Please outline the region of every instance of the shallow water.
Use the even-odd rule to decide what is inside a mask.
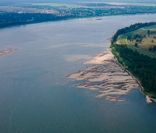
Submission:
[[[109,39],[119,28],[124,27],[137,22],[156,21],[156,15],[137,15],[133,16],[119,16],[103,17],[102,20],[88,19],[83,19],[54,22],[35,24],[2,29],[0,31],[0,48],[1,50],[9,48],[17,48],[20,50],[7,54],[0,57],[0,116],[0,133],[41,133],[45,132],[60,133],[96,133],[135,133],[142,132],[140,133],[156,132],[155,122],[156,112],[156,103],[147,103],[144,95],[138,89],[134,89],[126,95],[121,96],[126,100],[123,102],[114,102],[108,101],[104,98],[99,99],[95,98],[96,92],[85,89],[78,89],[73,86],[79,82],[75,81],[71,81],[65,77],[65,75],[84,68],[86,65],[82,64],[83,61],[88,59],[92,56],[101,52],[109,47]]]

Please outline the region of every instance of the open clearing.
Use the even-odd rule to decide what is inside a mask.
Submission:
[[[156,47],[156,25],[152,25],[154,26],[150,26],[142,28],[139,29],[125,34],[123,34],[118,37],[117,44],[123,45],[127,45],[130,48],[134,50],[136,50],[140,53],[148,56],[156,58],[156,52],[154,48]]]

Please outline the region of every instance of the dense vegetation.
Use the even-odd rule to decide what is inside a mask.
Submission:
[[[148,93],[153,92],[151,93],[156,94],[156,64],[156,60],[155,58],[151,58],[145,55],[143,55],[136,51],[134,51],[130,49],[125,45],[117,45],[113,44],[112,46],[113,48],[113,52],[116,56],[118,59],[118,61],[136,77],[137,77],[144,88],[144,91]]]
[[[133,31],[146,26],[155,25],[156,23],[154,22],[150,22],[152,23],[138,23],[122,29],[118,30],[112,39],[112,42],[111,46],[113,54],[115,55],[119,62],[121,64],[137,78],[140,82],[144,89],[144,92],[150,95],[151,97],[156,98],[156,62],[156,58],[152,58],[146,55],[144,55],[138,52],[137,50],[129,48],[128,45],[125,44],[125,45],[116,44],[117,39],[119,35]],[[155,50],[156,47],[155,46],[150,50]]]
[[[33,23],[44,22],[48,21],[52,21],[61,20],[68,19],[71,17],[69,16],[58,16],[51,14],[34,13],[3,13],[1,14],[0,15],[0,27],[6,27],[16,25],[26,24]]]

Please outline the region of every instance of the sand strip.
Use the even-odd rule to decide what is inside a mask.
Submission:
[[[2,55],[10,53],[15,51],[19,49],[8,48],[8,49],[0,51],[0,56],[2,56]]]
[[[99,98],[103,97],[107,97],[105,98],[112,101],[123,101],[123,99],[120,99],[119,95],[124,95],[128,93],[131,89],[135,88],[139,88],[139,85],[135,78],[122,67],[121,66],[114,57],[110,49],[105,51],[104,52],[97,55],[93,56],[91,60],[84,62],[84,64],[91,64],[91,66],[89,66],[84,69],[74,73],[68,75],[65,77],[71,78],[76,80],[80,80],[84,81],[80,84],[76,85],[78,88],[85,88],[98,91],[98,94],[95,96]],[[148,102],[150,101],[148,100],[147,100]]]

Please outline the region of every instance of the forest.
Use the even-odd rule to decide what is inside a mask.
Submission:
[[[156,24],[155,22],[152,22],[148,23],[138,23],[122,29],[118,30],[112,39],[112,43],[111,46],[112,52],[115,56],[121,65],[135,76],[133,77],[136,77],[143,87],[144,89],[143,91],[153,98],[156,98],[156,62],[156,58],[152,58],[146,55],[144,55],[133,49],[130,49],[126,44],[124,45],[116,44],[116,43],[118,36],[124,33],[127,33],[143,27],[152,25]],[[155,49],[155,47],[152,48]]]
[[[113,49],[114,49],[113,53],[116,54],[116,58],[117,57],[119,62],[124,66],[126,66],[126,69],[132,73],[140,82],[144,88],[144,91],[148,93],[156,94],[156,70],[156,60],[155,58],[151,58],[145,55],[143,55],[136,51],[134,51],[130,49],[125,45],[117,45],[113,44]],[[118,57],[116,53],[119,53],[119,55]],[[154,98],[156,98],[153,94],[152,96]]]
[[[4,13],[0,14],[0,28],[11,26],[18,25],[26,24],[35,23],[44,22],[51,21],[55,21],[68,19],[71,17],[69,16],[57,16],[53,14],[49,14],[35,13],[20,13],[22,14],[18,13]]]

